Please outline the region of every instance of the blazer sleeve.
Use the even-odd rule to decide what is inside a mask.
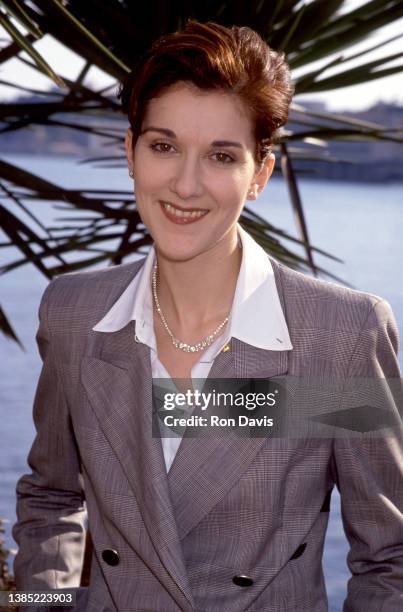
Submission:
[[[36,436],[28,457],[28,462],[32,472],[21,477],[17,484],[17,521],[13,528],[13,536],[19,547],[14,563],[14,571],[18,590],[37,590],[79,587],[85,544],[85,528],[86,514],[79,455],[71,422],[56,364],[54,343],[48,325],[48,314],[54,289],[58,281],[51,282],[43,295],[39,311],[40,324],[36,338],[43,364],[35,396],[33,413],[36,430]]]
[[[359,334],[349,367],[349,381],[356,379],[361,386],[378,379],[380,400],[394,418],[395,425],[390,429],[355,437],[339,438],[335,440],[334,453],[337,486],[340,492],[343,524],[350,546],[347,562],[352,575],[348,585],[348,593],[343,612],[401,612],[403,607],[403,453],[401,419],[401,379],[397,361],[398,343],[397,327],[389,304],[380,299],[371,310]]]

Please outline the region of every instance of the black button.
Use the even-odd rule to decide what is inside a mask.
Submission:
[[[238,575],[233,577],[233,583],[238,586],[244,587],[248,587],[253,585],[254,581],[248,576],[244,575]]]
[[[119,564],[119,555],[117,551],[112,549],[106,549],[102,551],[102,557],[105,562],[106,563],[111,566],[115,566]]]
[[[327,493],[321,508],[320,512],[330,512],[330,504],[331,500],[332,490],[329,490]]]
[[[289,560],[293,560],[299,558],[304,552],[307,546],[307,543],[304,543],[299,546]]]

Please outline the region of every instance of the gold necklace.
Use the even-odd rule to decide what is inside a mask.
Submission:
[[[167,323],[159,303],[157,292],[157,277],[158,265],[156,260],[154,263],[152,278],[152,286],[155,305],[158,313],[165,328],[171,339],[173,345],[177,348],[185,352],[197,352],[203,350],[212,344],[218,334],[229,320],[228,315],[224,320],[214,331],[205,338],[193,345],[188,344],[177,339],[171,331]]]

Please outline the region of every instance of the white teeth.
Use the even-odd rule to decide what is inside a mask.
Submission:
[[[186,212],[176,208],[171,205],[167,203],[163,202],[163,205],[167,211],[169,213],[179,217],[190,218],[198,218],[204,216],[209,211],[186,211]]]

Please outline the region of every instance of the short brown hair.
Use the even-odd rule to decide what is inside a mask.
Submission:
[[[289,67],[284,58],[284,53],[272,50],[256,32],[248,27],[226,27],[212,22],[200,23],[190,19],[184,30],[160,37],[140,60],[129,75],[122,81],[118,95],[127,114],[133,133],[133,143],[137,142],[148,101],[159,95],[170,86],[180,81],[192,83],[201,90],[220,90],[237,95],[250,112],[254,127],[254,135],[257,145],[256,158],[258,162],[264,161],[270,153],[273,140],[278,136],[279,128],[287,122],[289,107],[294,90]]]

